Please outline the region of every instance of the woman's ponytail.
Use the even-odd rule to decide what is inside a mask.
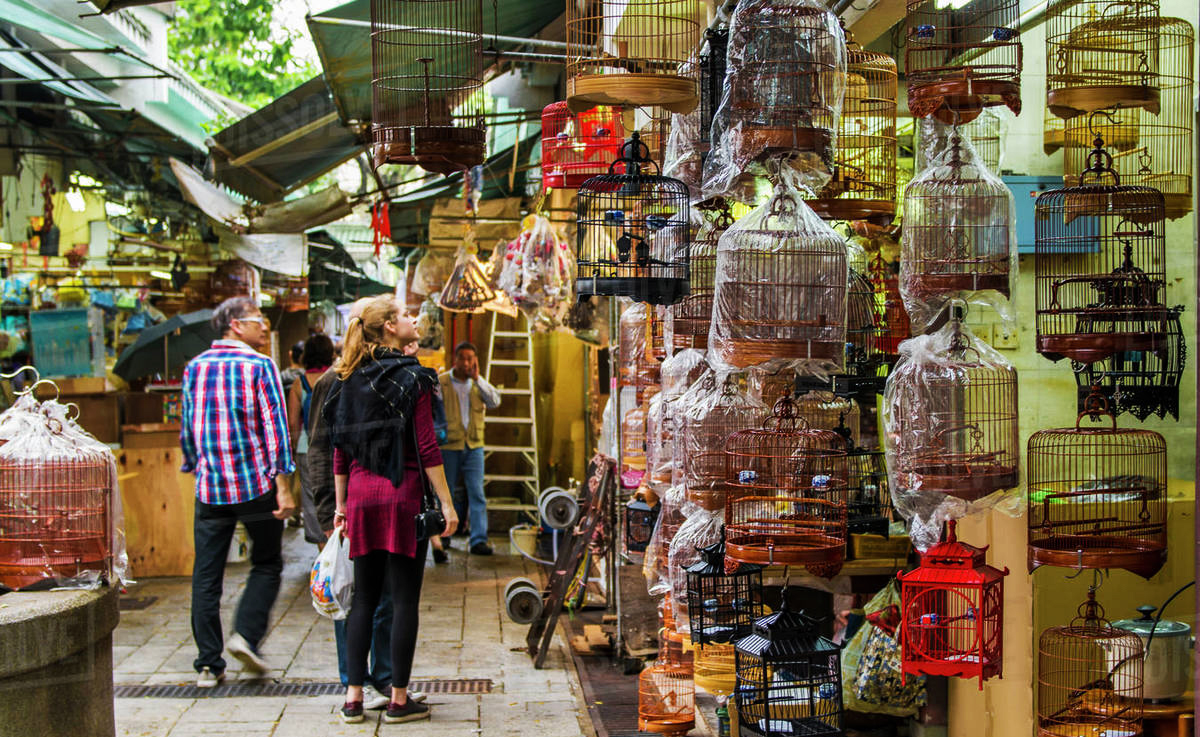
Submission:
[[[364,306],[361,316],[352,318],[348,325],[341,358],[335,369],[339,378],[345,380],[364,362],[371,359],[375,350],[382,341],[384,324],[395,317],[399,311],[395,298],[390,295],[379,295]]]

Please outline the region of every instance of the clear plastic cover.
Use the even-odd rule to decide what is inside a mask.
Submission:
[[[536,214],[527,216],[522,223],[522,229],[516,238],[504,246],[504,253],[496,283],[529,318],[534,330],[545,331],[560,327],[573,301],[572,285],[574,281],[575,263],[574,256],[566,240],[545,217]],[[493,257],[493,263],[500,260]]]
[[[671,486],[659,500],[660,508],[657,522],[643,561],[643,572],[647,580],[648,593],[652,596],[665,596],[670,594],[671,588],[670,574],[668,566],[670,545],[684,521],[683,510],[686,502],[685,491],[682,486]]]
[[[668,557],[668,577],[670,588],[670,599],[675,612],[684,613],[688,612],[687,595],[687,577],[684,569],[700,560],[698,549],[715,544],[721,539],[721,529],[724,523],[724,509],[708,510],[692,505],[683,507],[686,517],[671,542]],[[686,633],[690,632],[688,616],[677,616],[676,620],[677,630]]]
[[[695,201],[701,197],[702,188],[704,151],[705,145],[701,142],[700,119],[700,108],[698,107],[688,114],[673,114],[664,157],[663,175],[680,180],[688,187],[690,200]]]
[[[703,351],[689,349],[676,354],[662,363],[663,391],[651,397],[648,423],[647,458],[651,488],[660,495],[666,486],[681,483],[681,454],[678,446],[681,436],[682,419],[686,406],[682,399],[687,389],[707,368]]]
[[[682,430],[683,481],[689,502],[708,509],[723,509],[728,485],[725,443],[727,436],[739,430],[760,427],[770,410],[763,403],[754,384],[735,374],[728,374],[721,378],[711,369],[698,379],[681,400],[687,407]]]

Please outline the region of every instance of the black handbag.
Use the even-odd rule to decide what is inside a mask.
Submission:
[[[414,449],[417,455],[418,466],[423,493],[422,498],[421,511],[415,515],[415,535],[418,542],[424,541],[444,531],[447,524],[442,510],[440,500],[434,492],[425,472],[417,440],[414,420],[412,424],[413,430]]]

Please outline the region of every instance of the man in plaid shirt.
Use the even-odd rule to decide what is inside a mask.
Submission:
[[[224,301],[211,318],[220,339],[185,367],[182,391],[183,401],[181,444],[184,460],[182,471],[196,474],[196,500],[194,522],[195,557],[192,587],[192,629],[199,653],[194,662],[200,688],[217,686],[224,678],[223,637],[220,621],[220,602],[226,558],[237,523],[243,522],[251,543],[251,570],[238,608],[227,650],[250,672],[259,676],[269,670],[257,650],[266,633],[270,610],[279,592],[282,567],[281,539],[285,520],[293,514],[296,507],[285,475],[294,472],[280,374],[272,359],[260,353],[269,343],[269,325],[252,298],[240,297]]]

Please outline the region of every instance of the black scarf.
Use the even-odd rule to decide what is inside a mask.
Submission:
[[[323,417],[329,428],[331,444],[370,472],[388,479],[394,485],[399,485],[404,477],[405,455],[405,439],[419,394],[434,387],[438,382],[436,373],[431,369],[421,366],[416,359],[391,348],[375,348],[371,359],[364,362],[347,378],[334,383],[322,408]]]

